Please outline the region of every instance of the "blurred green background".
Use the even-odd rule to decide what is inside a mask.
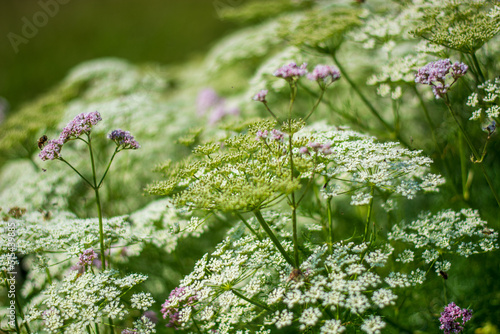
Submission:
[[[0,0],[0,96],[8,100],[11,110],[15,111],[23,102],[27,102],[47,90],[62,79],[71,68],[85,60],[103,57],[121,57],[134,63],[157,62],[164,64],[183,61],[207,51],[212,42],[232,29],[234,25],[220,19],[217,14],[220,7],[239,5],[243,0],[152,0],[144,1],[118,0],[60,0],[58,10],[47,5],[58,0],[21,1],[17,0]],[[43,24],[43,3],[57,14],[48,17],[46,25],[40,24],[37,33],[25,43],[17,44],[17,54],[12,44],[13,33],[23,38],[23,30],[26,20],[32,23],[34,18]]]

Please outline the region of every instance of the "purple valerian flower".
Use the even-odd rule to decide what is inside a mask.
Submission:
[[[320,152],[324,155],[327,155],[332,154],[331,147],[331,145],[329,144],[323,144],[315,142],[312,142],[307,144],[307,146],[308,146],[316,152]]]
[[[299,68],[295,62],[292,62],[287,65],[285,65],[278,69],[274,72],[274,76],[286,79],[290,79],[297,78],[303,76],[307,73],[306,66],[307,68],[307,63],[303,63]]]
[[[52,160],[56,159],[60,157],[60,153],[63,143],[59,140],[49,140],[42,150],[39,154],[40,159],[44,161],[48,160]]]
[[[263,130],[258,130],[256,134],[256,138],[254,139],[258,140],[265,139],[268,137],[268,132],[267,130],[261,131]]]
[[[138,333],[134,330],[128,329],[126,329],[122,331],[121,334],[136,334]]]
[[[108,133],[108,138],[116,143],[116,145],[122,149],[136,149],[141,148],[139,144],[130,133],[129,131],[125,131],[120,129],[115,129],[117,130],[113,130],[109,135]]]
[[[274,129],[272,130],[271,131],[271,138],[276,141],[283,141],[284,137],[284,133],[278,130]]]
[[[197,110],[199,115],[203,115],[204,114],[209,110],[221,102],[221,99],[214,90],[210,88],[206,88],[201,91],[198,95],[197,102]]]
[[[82,113],[78,115],[71,121],[66,126],[61,133],[59,137],[59,141],[63,144],[72,139],[80,137],[83,134],[89,134],[93,126],[102,120],[101,116],[99,112],[95,111],[95,112],[86,113]]]
[[[444,334],[459,333],[463,331],[463,325],[471,319],[472,315],[472,311],[466,309],[462,309],[453,302],[444,308],[444,312],[442,312],[439,320],[441,324],[440,329],[444,331]],[[456,320],[462,317],[462,322],[461,324]]]
[[[152,323],[157,324],[158,322],[158,318],[156,314],[156,312],[149,310],[145,312],[144,312],[143,316],[147,317]]]
[[[82,251],[84,252],[80,255],[78,265],[84,266],[88,266],[91,265],[94,260],[98,257],[97,253],[95,253],[93,249],[89,248],[89,249]]]
[[[462,63],[455,62],[452,66],[450,59],[444,59],[432,62],[419,69],[415,76],[415,82],[432,86],[434,95],[438,98],[443,97],[448,91],[451,86],[461,77],[467,73],[468,66]],[[450,73],[450,70],[453,82],[447,84],[446,81],[447,77]]]
[[[309,156],[309,151],[307,147],[303,146],[299,148],[299,152],[302,154],[308,154]]]
[[[169,318],[169,323],[165,326],[169,327],[173,327],[176,329],[181,326],[180,319],[180,313],[179,309],[183,307],[187,307],[192,305],[198,298],[189,294],[188,290],[184,287],[178,287],[170,292],[169,297],[162,306],[161,311],[164,319]]]
[[[318,65],[314,68],[313,72],[308,74],[307,77],[310,80],[317,81],[321,81],[328,84],[332,83],[340,78],[340,72],[337,68],[333,66],[323,65]]]
[[[260,90],[253,98],[253,100],[260,102],[266,103],[266,97],[268,93],[268,90]]]

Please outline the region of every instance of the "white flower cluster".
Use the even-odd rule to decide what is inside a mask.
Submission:
[[[430,213],[425,213],[420,215],[419,219],[407,224],[395,225],[387,237],[392,240],[398,240],[412,244],[415,248],[424,250],[422,257],[427,264],[436,260],[440,254],[447,253],[457,254],[466,257],[475,254],[492,251],[499,248],[498,241],[498,232],[492,230],[487,227],[487,222],[481,220],[477,211],[470,209],[462,209],[459,213],[451,210],[445,210],[433,215]],[[409,257],[401,254],[401,258]],[[448,265],[442,265],[448,267]]]
[[[102,317],[108,317],[112,319],[122,319],[128,312],[121,296],[132,287],[145,281],[148,276],[133,274],[121,277],[117,271],[112,270],[95,274],[89,271],[82,274],[77,271],[73,271],[65,277],[62,282],[53,284],[42,293],[46,296],[43,302],[43,311],[41,305],[30,310],[32,314],[27,316],[31,319],[36,318],[44,321],[44,330],[49,333],[87,333],[87,326],[92,326],[96,323],[100,323]]]
[[[145,316],[143,316],[139,319],[133,322],[134,329],[127,328],[126,330],[122,331],[122,334],[147,334],[156,333],[156,328],[155,330],[156,325],[149,318]]]
[[[478,86],[478,91],[471,94],[468,98],[467,105],[474,108],[479,105],[482,107],[473,111],[472,116],[468,119],[473,120],[484,120],[485,118],[492,119],[497,119],[500,114],[500,107],[498,104],[498,98],[500,95],[500,78],[496,78],[493,80],[489,80]]]
[[[181,320],[183,313],[189,313],[202,332],[215,331],[221,334],[235,331],[242,326],[246,329],[256,326],[275,327],[279,329],[297,324],[297,328],[302,331],[315,329],[321,333],[342,333],[350,325],[354,325],[367,333],[375,333],[386,325],[379,316],[373,316],[374,311],[394,304],[397,297],[390,287],[412,286],[423,281],[397,273],[391,273],[389,277],[398,275],[400,284],[385,283],[381,276],[376,273],[376,267],[384,267],[393,251],[390,245],[377,249],[369,249],[369,244],[341,243],[334,244],[331,253],[326,245],[313,247],[310,255],[301,265],[299,270],[291,268],[284,260],[269,239],[259,240],[252,235],[235,238],[226,238],[209,257],[207,253],[196,265],[195,270],[181,281],[180,288],[184,292],[168,299],[167,305],[170,310],[176,308],[176,327],[188,328],[192,323],[188,316]],[[345,315],[344,311],[361,316],[364,320],[360,322],[358,318],[350,322],[345,319],[330,319],[331,312]],[[262,314],[266,314],[263,324],[259,324]],[[285,249],[290,250],[290,243],[285,243]]]
[[[394,142],[378,143],[373,138],[349,130],[337,129],[332,127],[320,128],[312,126],[302,129],[297,135],[307,137],[320,144],[329,145],[329,154],[325,155],[319,152],[308,157],[313,162],[318,161],[308,175],[315,173],[325,176],[329,180],[326,187],[321,190],[326,197],[332,197],[353,192],[351,205],[363,205],[368,203],[372,197],[370,188],[377,188],[384,191],[398,194],[411,200],[420,191],[438,191],[438,186],[444,183],[444,179],[440,176],[427,172],[432,160],[421,155],[421,151],[411,151]]]

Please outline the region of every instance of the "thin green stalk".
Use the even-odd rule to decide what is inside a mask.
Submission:
[[[109,320],[109,322],[108,322],[110,330],[110,333],[113,334],[115,333],[113,321],[110,317]]]
[[[265,305],[259,302],[258,302],[246,297],[235,289],[230,289],[230,291],[238,297],[258,307],[263,308],[269,311],[271,311],[271,309]]]
[[[17,293],[15,293],[14,296],[16,305],[18,309],[19,313],[23,319],[25,319],[24,312],[23,314],[22,308],[20,304],[19,300],[17,296]],[[28,334],[31,334],[30,328],[27,322],[24,322],[24,326]]]
[[[329,252],[333,254],[334,231],[333,233],[333,223],[331,207],[331,198],[328,198],[327,203],[327,214],[328,218],[329,238],[330,239],[329,246]]]
[[[467,184],[467,161],[466,161],[464,149],[463,144],[463,135],[459,133],[458,136],[458,142],[460,158],[461,174],[462,191],[462,195],[465,201],[469,201],[469,194]]]
[[[117,146],[109,162],[104,174],[103,175],[98,185],[97,184],[97,188],[100,188],[109,170],[115,156],[118,152],[118,146]]]
[[[282,246],[279,241],[276,237],[263,217],[259,209],[257,209],[253,211],[255,215],[261,226],[264,230],[271,240],[275,245],[284,258],[292,267],[296,268],[296,266],[293,261],[285,250]]]
[[[414,84],[413,88],[422,108],[424,115],[431,130],[431,133],[434,143],[442,161],[445,169],[449,177],[452,181],[451,183],[455,193],[459,194],[459,192],[454,181],[452,177],[452,173],[447,161],[446,162],[444,151],[438,141],[436,133],[436,129],[434,124],[430,116],[428,109],[422,96]]]
[[[365,227],[365,231],[363,239],[363,242],[365,242],[367,238],[369,230],[369,226],[371,219],[372,215],[373,203],[374,187],[371,187],[370,194],[371,198],[370,199],[367,216]],[[375,235],[375,226],[373,232],[373,235]]]
[[[94,188],[94,185],[91,183],[79,172],[68,162],[63,158],[61,157],[57,158],[61,161],[62,161],[68,165],[74,171],[91,187]]]
[[[48,283],[51,284],[52,284],[52,280],[51,276],[50,271],[47,266],[45,269],[45,270],[47,277]]]
[[[469,147],[472,152],[476,163],[479,163],[484,176],[496,201],[498,206],[500,207],[500,199],[491,180],[486,171],[482,162],[482,158],[476,149],[473,145],[472,141],[465,130],[455,114],[452,108],[447,95],[445,95],[444,101],[453,117],[460,129],[469,146]]]
[[[326,99],[321,99],[321,102],[325,104],[329,109],[341,117],[349,121],[358,126],[362,129],[366,130],[368,129],[366,125],[361,123],[360,123],[358,119],[348,114],[345,114],[338,111],[331,103],[331,102]],[[301,83],[300,87],[312,96],[316,96],[315,92],[313,91],[308,87],[302,84]]]
[[[360,90],[356,84],[354,83],[345,70],[345,69],[339,62],[334,53],[331,54],[333,60],[337,66],[340,70],[342,75],[347,81],[352,88],[360,98],[370,111],[382,124],[387,130],[393,133],[394,131],[388,123],[381,117],[379,113],[370,102],[364,95]]]
[[[392,106],[394,118],[394,131],[396,136],[398,137],[400,133],[400,121],[399,110],[398,104],[396,100],[392,100]]]
[[[471,56],[476,68],[478,74],[480,78],[481,82],[485,82],[485,77],[482,71],[479,63],[475,54],[476,53],[472,53]]]
[[[93,179],[94,184],[93,188],[95,192],[97,209],[98,217],[99,221],[100,245],[101,253],[102,271],[105,271],[106,267],[105,257],[104,234],[103,228],[102,213],[100,201],[99,190],[97,183],[95,163],[92,147],[90,135],[88,135],[88,145],[91,158],[91,163]]]
[[[100,333],[99,327],[97,323],[95,323],[95,327],[96,333],[100,334],[98,333]]]
[[[310,117],[317,108],[323,97],[325,92],[326,88],[321,88],[321,91],[319,96],[312,109],[311,110],[303,120],[304,120],[304,123]]]
[[[265,100],[263,103],[267,110],[273,117],[278,123],[279,124],[280,122],[278,118],[271,110],[267,104],[267,103]]]
[[[257,238],[260,242],[262,240],[261,238],[258,234],[244,218],[240,213],[236,212],[236,214],[238,217],[246,226]]]
[[[443,290],[444,302],[446,306],[448,303],[447,298],[447,294],[446,281],[447,280],[443,279]]]

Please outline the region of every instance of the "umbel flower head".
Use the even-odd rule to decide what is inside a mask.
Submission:
[[[441,98],[447,93],[449,89],[458,79],[466,74],[469,67],[463,63],[455,62],[453,65],[449,59],[443,59],[433,62],[432,62],[419,69],[415,76],[415,82],[432,86],[434,94],[436,98]],[[450,76],[454,80],[450,83],[445,83]]]
[[[304,76],[307,72],[307,63],[303,63],[300,67],[294,62],[292,62],[286,65],[285,65],[278,69],[274,72],[274,76],[288,80],[298,79],[300,77]]]
[[[443,311],[439,320],[441,324],[440,329],[446,334],[461,333],[464,329],[463,325],[467,322],[472,318],[472,311],[467,309],[462,309],[452,302],[447,306],[445,307]],[[462,322],[456,321],[461,318]]]
[[[43,161],[56,159],[60,158],[61,150],[63,145],[70,140],[78,138],[84,134],[90,134],[92,127],[98,124],[102,119],[99,112],[95,111],[96,112],[82,113],[78,115],[66,125],[57,139],[53,140],[49,140],[47,144],[40,153],[39,156]]]
[[[116,143],[117,147],[121,150],[126,149],[136,149],[141,148],[139,144],[130,133],[129,131],[125,131],[120,129],[116,129],[118,130],[113,130],[109,135],[108,133],[108,138]]]

